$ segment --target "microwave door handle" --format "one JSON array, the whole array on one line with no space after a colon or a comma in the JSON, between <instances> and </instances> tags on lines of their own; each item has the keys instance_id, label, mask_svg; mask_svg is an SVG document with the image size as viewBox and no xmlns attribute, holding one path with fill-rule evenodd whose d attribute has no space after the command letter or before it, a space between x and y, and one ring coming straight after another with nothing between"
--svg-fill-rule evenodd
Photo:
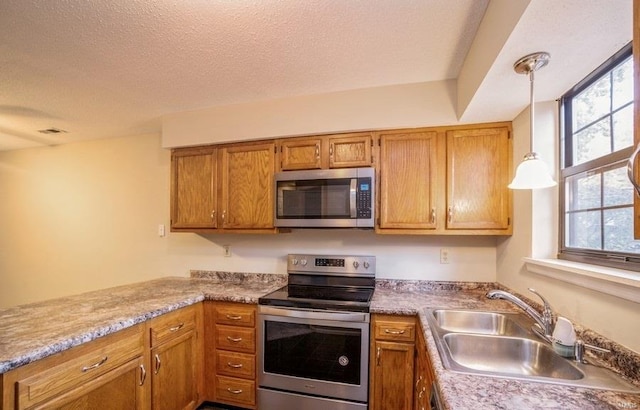
<instances>
[{"instance_id":1,"label":"microwave door handle","mask_svg":"<svg viewBox=\"0 0 640 410\"><path fill-rule=\"evenodd\" d=\"M356 212L356 204L357 182L357 178L352 178L350 181L350 218L355 219L357 215Z\"/></svg>"}]
</instances>

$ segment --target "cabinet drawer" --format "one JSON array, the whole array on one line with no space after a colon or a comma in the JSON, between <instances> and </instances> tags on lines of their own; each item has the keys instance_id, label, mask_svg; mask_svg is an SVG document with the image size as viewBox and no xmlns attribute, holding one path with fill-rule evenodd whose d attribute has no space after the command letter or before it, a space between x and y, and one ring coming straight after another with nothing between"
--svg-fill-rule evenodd
<instances>
[{"instance_id":1,"label":"cabinet drawer","mask_svg":"<svg viewBox=\"0 0 640 410\"><path fill-rule=\"evenodd\" d=\"M191 307L187 307L155 318L150 324L151 343L151 347L155 347L167 341L186 333L195 327L196 315L195 309Z\"/></svg>"},{"instance_id":2,"label":"cabinet drawer","mask_svg":"<svg viewBox=\"0 0 640 410\"><path fill-rule=\"evenodd\" d=\"M239 379L221 376L216 376L216 397L219 401L236 403L241 404L246 404L251 406L255 405L255 382L250 380Z\"/></svg>"},{"instance_id":3,"label":"cabinet drawer","mask_svg":"<svg viewBox=\"0 0 640 410\"><path fill-rule=\"evenodd\" d=\"M415 339L415 329L416 327L414 318L403 318L399 317L398 319L386 320L375 320L374 327L374 338L377 340L385 340L396 341L413 342Z\"/></svg>"},{"instance_id":4,"label":"cabinet drawer","mask_svg":"<svg viewBox=\"0 0 640 410\"><path fill-rule=\"evenodd\" d=\"M215 310L216 312L216 323L225 325L255 327L255 308L256 307L238 304L221 304L216 306Z\"/></svg>"},{"instance_id":5,"label":"cabinet drawer","mask_svg":"<svg viewBox=\"0 0 640 410\"><path fill-rule=\"evenodd\" d=\"M225 351L221 350L216 350L216 373L222 375L252 379L255 379L255 355Z\"/></svg>"},{"instance_id":6,"label":"cabinet drawer","mask_svg":"<svg viewBox=\"0 0 640 410\"><path fill-rule=\"evenodd\" d=\"M25 409L89 382L143 354L143 327L138 326L90 343L96 344L96 349L91 349L86 346L80 346L82 353L74 354L77 350L71 350L60 355L34 363L33 371L29 371L30 375L16 381L16 391L17 409Z\"/></svg>"},{"instance_id":7,"label":"cabinet drawer","mask_svg":"<svg viewBox=\"0 0 640 410\"><path fill-rule=\"evenodd\" d=\"M221 325L216 325L216 347L219 349L250 353L255 353L255 330L252 328L245 328Z\"/></svg>"}]
</instances>

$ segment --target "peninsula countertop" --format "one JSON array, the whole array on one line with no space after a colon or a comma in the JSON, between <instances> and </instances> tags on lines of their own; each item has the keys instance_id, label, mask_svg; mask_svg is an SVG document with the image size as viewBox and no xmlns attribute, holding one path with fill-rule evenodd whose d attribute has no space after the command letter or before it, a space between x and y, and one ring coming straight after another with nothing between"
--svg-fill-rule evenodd
<instances>
[{"instance_id":1,"label":"peninsula countertop","mask_svg":"<svg viewBox=\"0 0 640 410\"><path fill-rule=\"evenodd\" d=\"M211 275L201 274L193 278L164 278L25 305L0 310L0 374L20 366L145 321L168 312L205 300L219 300L253 304L258 302L258 298L286 284L286 275L255 274L249 278L215 273ZM600 390L579 388L455 373L443 368L433 337L425 318L427 309L439 307L450 308L488 308L506 311L516 311L513 306L503 301L491 301L485 298L486 290L497 284L444 284L435 282L378 280L371 306L371 313L419 315L443 404L448 409L612 409L640 409L640 396Z\"/></svg>"}]
</instances>

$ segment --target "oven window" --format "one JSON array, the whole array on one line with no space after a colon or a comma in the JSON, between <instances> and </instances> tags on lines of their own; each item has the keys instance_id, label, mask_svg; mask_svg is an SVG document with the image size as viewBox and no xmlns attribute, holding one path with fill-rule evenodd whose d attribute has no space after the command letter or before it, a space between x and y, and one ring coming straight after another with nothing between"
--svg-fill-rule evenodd
<instances>
[{"instance_id":1,"label":"oven window","mask_svg":"<svg viewBox=\"0 0 640 410\"><path fill-rule=\"evenodd\" d=\"M360 384L360 369L362 333L360 329L345 328L270 321L265 321L264 350L264 371L270 373L357 385Z\"/></svg>"}]
</instances>

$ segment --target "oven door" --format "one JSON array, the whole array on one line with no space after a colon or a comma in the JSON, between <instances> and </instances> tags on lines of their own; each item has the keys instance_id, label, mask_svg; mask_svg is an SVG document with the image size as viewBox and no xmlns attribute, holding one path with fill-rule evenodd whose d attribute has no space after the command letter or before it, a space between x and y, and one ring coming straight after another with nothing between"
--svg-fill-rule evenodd
<instances>
[{"instance_id":1,"label":"oven door","mask_svg":"<svg viewBox=\"0 0 640 410\"><path fill-rule=\"evenodd\" d=\"M258 380L260 388L269 388L318 396L363 402L367 402L368 387L369 333L369 313L302 310L259 306L258 349Z\"/></svg>"}]
</instances>

